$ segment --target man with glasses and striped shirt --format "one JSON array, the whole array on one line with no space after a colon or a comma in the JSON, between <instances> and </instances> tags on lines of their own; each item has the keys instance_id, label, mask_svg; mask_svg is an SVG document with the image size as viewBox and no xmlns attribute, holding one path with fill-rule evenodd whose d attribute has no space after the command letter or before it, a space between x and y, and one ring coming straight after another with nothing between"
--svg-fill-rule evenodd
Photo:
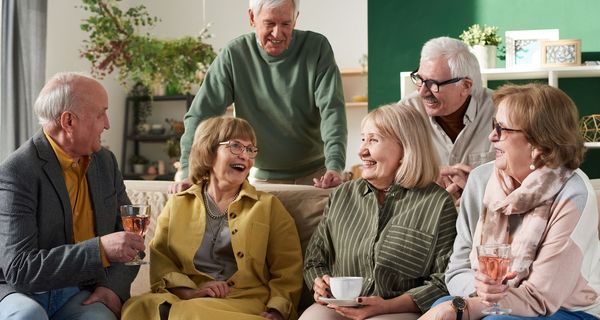
<instances>
[{"instance_id":1,"label":"man with glasses and striped shirt","mask_svg":"<svg viewBox=\"0 0 600 320\"><path fill-rule=\"evenodd\" d=\"M467 45L456 39L445 37L430 39L422 48L419 68L411 74L411 79L418 88L416 92L404 98L401 102L415 107L428 117L432 128L432 138L442 166L438 183L454 196L457 206L469 173L472 168L494 159L491 145L487 137L494 110L491 98L492 91L482 86L481 73L475 56L469 52Z\"/></svg>"}]
</instances>

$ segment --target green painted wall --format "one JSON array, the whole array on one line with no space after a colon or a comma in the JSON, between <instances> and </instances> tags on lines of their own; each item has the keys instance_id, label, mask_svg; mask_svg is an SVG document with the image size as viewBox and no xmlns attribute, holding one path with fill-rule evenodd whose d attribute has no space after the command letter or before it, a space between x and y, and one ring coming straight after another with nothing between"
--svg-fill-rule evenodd
<instances>
[{"instance_id":1,"label":"green painted wall","mask_svg":"<svg viewBox=\"0 0 600 320\"><path fill-rule=\"evenodd\" d=\"M471 24L476 23L498 26L503 39L506 30L550 29L555 28L560 29L560 39L582 39L582 60L600 60L600 0L461 0L457 1L437 0L422 1L394 0L368 0L369 71L369 108L373 109L380 105L400 100L400 84L399 75L401 71L411 71L418 67L420 49L425 41L433 37L446 36L457 38L459 34ZM561 79L558 85L577 103L581 115L600 114L600 78L585 78L583 79ZM600 149L593 149L588 152L582 169L592 178L600 178ZM493 88L504 82L495 81L488 84ZM497 60L497 67L504 67L504 60Z\"/></svg>"}]
</instances>

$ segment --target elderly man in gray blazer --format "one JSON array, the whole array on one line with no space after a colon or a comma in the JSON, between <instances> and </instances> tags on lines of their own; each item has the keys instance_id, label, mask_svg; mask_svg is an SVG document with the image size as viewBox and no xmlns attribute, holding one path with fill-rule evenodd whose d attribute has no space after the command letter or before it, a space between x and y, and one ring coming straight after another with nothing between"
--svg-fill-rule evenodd
<instances>
[{"instance_id":1,"label":"elderly man in gray blazer","mask_svg":"<svg viewBox=\"0 0 600 320\"><path fill-rule=\"evenodd\" d=\"M61 73L54 76L43 88L34 107L43 128L0 164L0 319L115 319L119 316L122 303L129 297L130 285L138 271L137 267L126 266L122 263L133 259L137 252L144 249L143 238L136 234L123 231L119 210L120 205L130 203L114 155L100 145L100 134L110 126L107 117L108 101L107 93L100 83L84 75L73 73Z\"/></svg>"}]
</instances>

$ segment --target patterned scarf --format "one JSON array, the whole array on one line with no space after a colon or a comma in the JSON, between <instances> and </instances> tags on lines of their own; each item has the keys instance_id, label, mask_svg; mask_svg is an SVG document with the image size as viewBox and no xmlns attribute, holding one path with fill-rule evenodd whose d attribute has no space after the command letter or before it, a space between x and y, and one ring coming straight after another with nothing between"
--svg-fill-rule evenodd
<instances>
[{"instance_id":1,"label":"patterned scarf","mask_svg":"<svg viewBox=\"0 0 600 320\"><path fill-rule=\"evenodd\" d=\"M510 270L518 273L517 277L508 282L510 286L517 286L520 282L528 277L531 264L534 260L550 215L551 206L556 196L566 182L572 175L574 171L561 167L554 169L546 167L541 167L529 174L524 180L520 187L515 187L513 180L504 172L496 168L486 187L483 201L484 207L476 228L473 246L470 256L471 264L474 268L478 268L476 246L480 244L497 244L510 243L512 261ZM513 214L523 215L522 224L514 234L510 235L509 216Z\"/></svg>"}]
</instances>

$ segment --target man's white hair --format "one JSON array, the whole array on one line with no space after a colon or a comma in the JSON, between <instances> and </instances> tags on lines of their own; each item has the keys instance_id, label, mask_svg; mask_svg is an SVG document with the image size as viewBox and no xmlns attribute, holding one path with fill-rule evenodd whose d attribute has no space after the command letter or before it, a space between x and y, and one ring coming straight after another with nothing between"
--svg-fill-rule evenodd
<instances>
[{"instance_id":1,"label":"man's white hair","mask_svg":"<svg viewBox=\"0 0 600 320\"><path fill-rule=\"evenodd\" d=\"M35 102L34 107L34 111L38 119L39 123L43 126L58 124L62 113L68 111L73 111L79 108L79 98L77 92L75 92L74 87L77 82L82 80L87 81L91 80L97 82L96 80L84 74L75 72L61 72L54 75L46 84L42 89Z\"/></svg>"},{"instance_id":2,"label":"man's white hair","mask_svg":"<svg viewBox=\"0 0 600 320\"><path fill-rule=\"evenodd\" d=\"M474 54L470 52L468 47L463 41L448 37L438 37L430 40L425 43L421 52L421 60L431 61L443 57L446 59L453 78L460 77L467 77L472 80L473 84L471 90L471 95L478 95L483 91L481 75L479 64Z\"/></svg>"},{"instance_id":3,"label":"man's white hair","mask_svg":"<svg viewBox=\"0 0 600 320\"><path fill-rule=\"evenodd\" d=\"M300 0L249 0L249 7L252 11L255 16L258 16L263 7L274 8L282 6L288 3L288 1L291 1L294 7L294 19L296 19L298 15L299 10Z\"/></svg>"}]
</instances>

